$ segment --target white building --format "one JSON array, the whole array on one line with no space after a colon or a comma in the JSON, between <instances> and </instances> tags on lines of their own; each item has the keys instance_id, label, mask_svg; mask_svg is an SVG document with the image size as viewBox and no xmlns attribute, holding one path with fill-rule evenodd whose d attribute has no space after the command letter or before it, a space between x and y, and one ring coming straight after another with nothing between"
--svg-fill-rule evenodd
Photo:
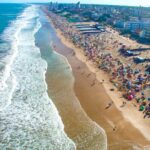
<instances>
[{"instance_id":1,"label":"white building","mask_svg":"<svg viewBox=\"0 0 150 150\"><path fill-rule=\"evenodd\" d=\"M132 32L140 31L149 29L150 27L150 22L136 21L133 22L129 21L130 22L126 22L124 25L124 27L126 30L130 30Z\"/></svg>"}]
</instances>

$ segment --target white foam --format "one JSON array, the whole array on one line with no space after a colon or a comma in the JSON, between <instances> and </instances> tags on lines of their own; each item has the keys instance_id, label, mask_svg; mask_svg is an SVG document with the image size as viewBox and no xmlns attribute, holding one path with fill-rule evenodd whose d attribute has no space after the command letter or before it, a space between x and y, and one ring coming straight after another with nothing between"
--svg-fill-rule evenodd
<instances>
[{"instance_id":1,"label":"white foam","mask_svg":"<svg viewBox=\"0 0 150 150\"><path fill-rule=\"evenodd\" d=\"M9 41L11 44L11 50L9 51L9 55L6 56L3 60L3 61L5 64L5 66L2 72L0 80L0 91L1 99L0 104L1 102L0 111L2 111L8 107L11 103L11 100L17 84L16 78L14 74L12 73L11 68L14 61L17 55L18 51L18 44L19 38L18 40L18 35L23 27L25 26L22 21L17 19L15 23L14 20L11 24L11 26L4 31L3 36L4 40ZM11 83L7 81L11 80ZM19 15L21 16L17 18L19 18L23 15Z\"/></svg>"},{"instance_id":2,"label":"white foam","mask_svg":"<svg viewBox=\"0 0 150 150\"><path fill-rule=\"evenodd\" d=\"M18 22L19 27L21 27L16 34L16 39L13 39L12 43L13 43L15 51L11 51L11 61L7 65L5 72L5 78L3 78L3 85L4 83L8 86L5 86L5 90L1 90L1 93L8 93L8 95L4 94L3 97L9 98L9 102L7 99L7 105L3 106L4 109L0 112L0 133L0 148L5 149L9 148L25 150L28 149L42 149L65 150L75 150L75 145L67 136L64 131L64 127L60 117L56 108L48 96L47 91L47 86L45 80L45 74L47 67L47 65L45 61L41 59L40 51L35 45L35 40L34 36L41 26L39 20L37 19L38 15L37 7L31 6L26 9L19 19Z\"/></svg>"}]
</instances>

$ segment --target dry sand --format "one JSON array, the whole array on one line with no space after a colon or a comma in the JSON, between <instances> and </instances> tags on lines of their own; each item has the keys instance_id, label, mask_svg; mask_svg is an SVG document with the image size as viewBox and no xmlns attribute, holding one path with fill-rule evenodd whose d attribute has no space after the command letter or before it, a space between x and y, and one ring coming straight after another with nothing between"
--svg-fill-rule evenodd
<instances>
[{"instance_id":1,"label":"dry sand","mask_svg":"<svg viewBox=\"0 0 150 150\"><path fill-rule=\"evenodd\" d=\"M93 66L91 62L87 61L82 52L73 45L61 35L60 31L57 30L57 34L61 39L63 43L69 47L74 49L76 53L76 55L71 55L74 53L64 51L58 50L57 51L67 57L68 60L71 65L76 80L75 83L75 89L78 99L79 99L82 106L91 119L95 121L103 127L106 131L108 138L108 143L114 145L112 144L117 142L115 141L121 142L125 140L137 143L144 145L146 144L150 144L141 134L140 131L144 134L145 131L145 137L147 137L150 141L150 135L149 137L150 129L150 123L149 119L143 119L141 112L138 112L137 108L131 104L131 102L127 104L124 108L120 107L122 105L123 99L124 98L120 98L122 94L116 91L118 89L115 89L115 92L110 92L110 89L115 87L112 87L111 83L108 82L108 78L106 74L105 73L100 71ZM115 105L106 110L106 107L112 100ZM105 80L102 87L101 83L96 79L98 78L102 83L102 80ZM85 64L78 60L79 59L85 62L86 61L87 67ZM114 133L113 128L116 127L116 131ZM136 129L137 127L139 131ZM92 71L93 73L90 72Z\"/></svg>"},{"instance_id":2,"label":"dry sand","mask_svg":"<svg viewBox=\"0 0 150 150\"><path fill-rule=\"evenodd\" d=\"M71 49L64 50L57 48L56 44L55 50L59 53L65 56L68 60L72 68L73 74L75 78L75 84L74 86L76 94L83 108L87 114L92 120L96 122L102 127L103 127L107 134L108 142L109 149L115 149L113 150L124 149L131 149L131 145L138 144L142 146L150 145L150 123L149 119L143 119L141 112L138 112L138 108L130 102L123 107L121 107L124 100L121 95L121 93L117 92L117 89L112 86L109 82L107 74L97 69L92 62L89 61L88 62L81 49L75 47L71 42L61 35L61 31L57 30L57 34L63 43ZM111 87L115 89L115 91L110 91ZM109 107L109 103L112 105ZM109 109L106 109L108 105ZM68 133L68 135L70 134L72 133ZM101 81L104 80L104 82ZM61 116L64 117L66 116Z\"/></svg>"}]
</instances>

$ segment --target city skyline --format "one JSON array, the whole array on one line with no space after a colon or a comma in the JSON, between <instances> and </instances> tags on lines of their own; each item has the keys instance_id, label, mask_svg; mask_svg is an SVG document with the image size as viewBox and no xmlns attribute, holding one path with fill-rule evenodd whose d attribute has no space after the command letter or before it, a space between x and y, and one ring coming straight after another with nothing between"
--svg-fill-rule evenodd
<instances>
[{"instance_id":1,"label":"city skyline","mask_svg":"<svg viewBox=\"0 0 150 150\"><path fill-rule=\"evenodd\" d=\"M150 1L145 0L139 1L141 0L131 0L133 1L129 0L124 1L114 0L93 0L92 3L92 4L99 4L114 5L119 5L134 6L141 6L150 7ZM62 0L64 1L60 0L0 0L1 3L30 3L34 2L45 3L52 1L52 2L65 3L77 3L79 0ZM91 4L91 2L88 0L80 0L81 1L80 2L85 4L88 3L86 4Z\"/></svg>"}]
</instances>

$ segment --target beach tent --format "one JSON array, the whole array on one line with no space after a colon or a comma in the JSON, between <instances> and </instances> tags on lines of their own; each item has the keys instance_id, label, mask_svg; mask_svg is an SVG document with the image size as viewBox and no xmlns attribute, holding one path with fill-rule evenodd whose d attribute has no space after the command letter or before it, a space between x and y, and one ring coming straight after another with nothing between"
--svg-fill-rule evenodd
<instances>
[{"instance_id":1,"label":"beach tent","mask_svg":"<svg viewBox=\"0 0 150 150\"><path fill-rule=\"evenodd\" d=\"M136 57L133 59L135 63L142 63L146 60L144 58L140 57Z\"/></svg>"},{"instance_id":2,"label":"beach tent","mask_svg":"<svg viewBox=\"0 0 150 150\"><path fill-rule=\"evenodd\" d=\"M146 73L147 71L150 75L150 66L148 66L146 70Z\"/></svg>"},{"instance_id":3,"label":"beach tent","mask_svg":"<svg viewBox=\"0 0 150 150\"><path fill-rule=\"evenodd\" d=\"M140 54L141 53L139 53L132 51L128 51L130 50L126 51L126 56L136 56Z\"/></svg>"},{"instance_id":4,"label":"beach tent","mask_svg":"<svg viewBox=\"0 0 150 150\"><path fill-rule=\"evenodd\" d=\"M127 56L136 56L140 54L140 53L134 51L122 49L119 50L122 55Z\"/></svg>"}]
</instances>

